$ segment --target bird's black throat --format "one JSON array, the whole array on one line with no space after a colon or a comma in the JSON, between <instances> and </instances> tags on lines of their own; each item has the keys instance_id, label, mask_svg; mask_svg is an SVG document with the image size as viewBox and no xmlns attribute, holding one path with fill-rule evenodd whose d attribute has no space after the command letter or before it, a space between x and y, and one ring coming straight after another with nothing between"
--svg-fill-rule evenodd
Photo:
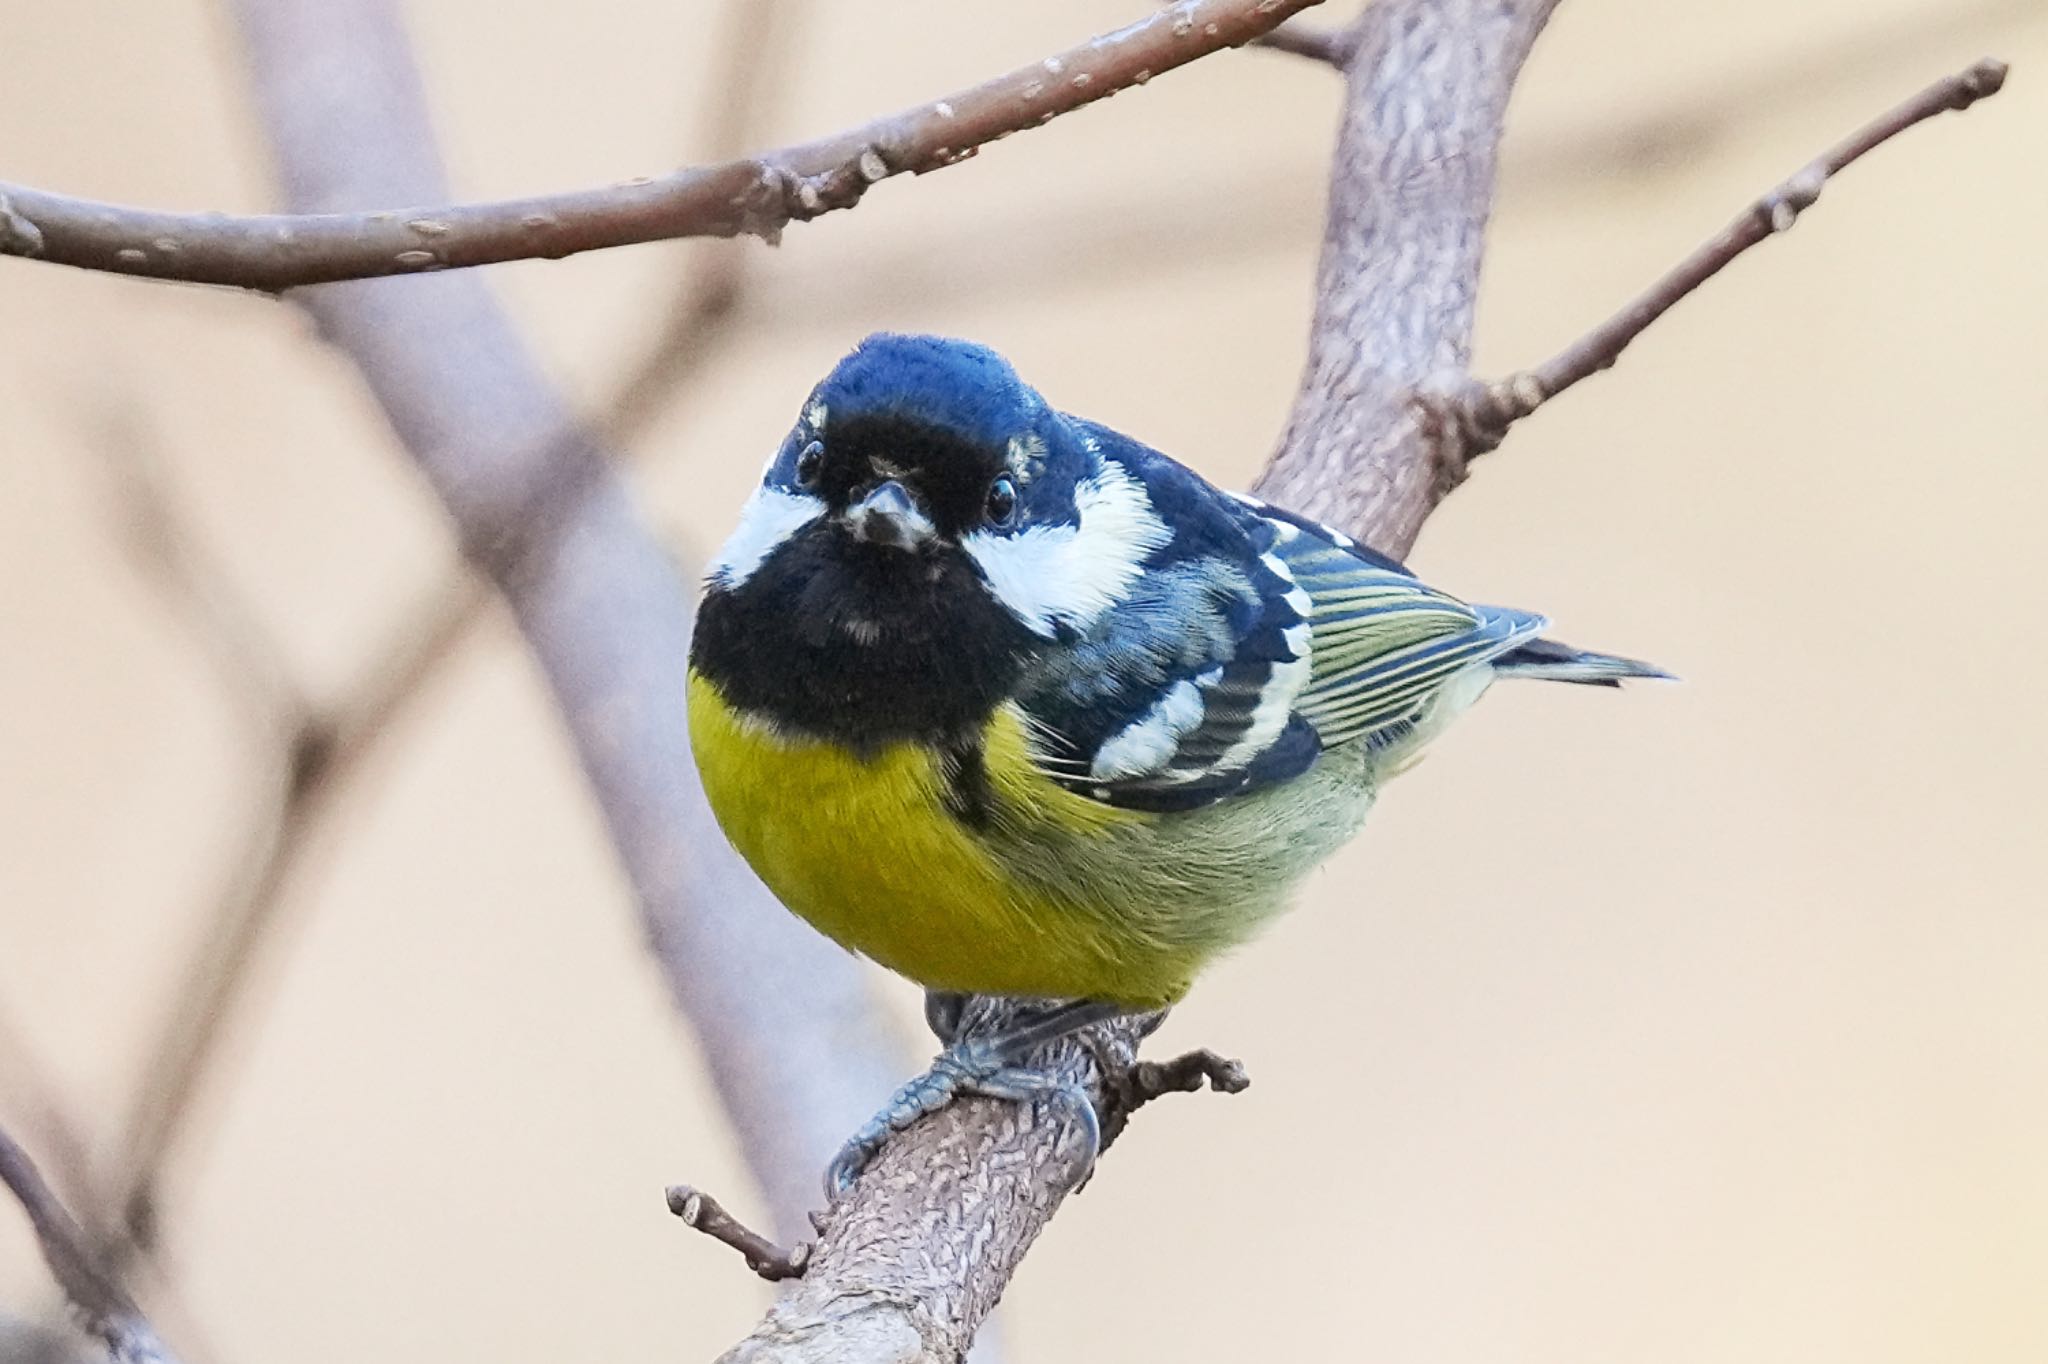
<instances>
[{"instance_id":1,"label":"bird's black throat","mask_svg":"<svg viewBox=\"0 0 2048 1364\"><path fill-rule=\"evenodd\" d=\"M976 745L989 716L1015 689L1041 642L991 597L970 559L950 543L913 551L861 543L830 519L805 526L736 587L714 586L702 606L692 642L691 663L736 708L765 716L780 726L871 754L893 743L909 741L951 750Z\"/></svg>"}]
</instances>

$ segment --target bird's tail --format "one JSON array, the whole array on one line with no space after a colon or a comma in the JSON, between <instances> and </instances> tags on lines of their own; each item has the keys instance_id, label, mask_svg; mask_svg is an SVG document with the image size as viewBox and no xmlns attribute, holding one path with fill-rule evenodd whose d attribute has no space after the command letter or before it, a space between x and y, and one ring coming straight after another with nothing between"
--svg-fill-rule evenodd
<instances>
[{"instance_id":1,"label":"bird's tail","mask_svg":"<svg viewBox=\"0 0 2048 1364\"><path fill-rule=\"evenodd\" d=\"M1675 675L1652 664L1619 656L1581 650L1557 641L1537 637L1492 660L1498 676L1559 681L1585 685L1618 686L1626 679L1651 679L1676 680Z\"/></svg>"}]
</instances>

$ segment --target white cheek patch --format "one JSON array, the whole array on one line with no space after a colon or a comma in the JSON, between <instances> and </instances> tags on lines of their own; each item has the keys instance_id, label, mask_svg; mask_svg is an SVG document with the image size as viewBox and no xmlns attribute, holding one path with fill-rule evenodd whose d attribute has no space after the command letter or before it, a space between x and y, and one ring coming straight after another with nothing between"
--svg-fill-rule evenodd
<instances>
[{"instance_id":1,"label":"white cheek patch","mask_svg":"<svg viewBox=\"0 0 2048 1364\"><path fill-rule=\"evenodd\" d=\"M1152 509L1142 487L1118 466L1107 465L1076 487L1078 525L1036 525L1012 536L977 530L962 537L961 547L972 557L996 598L1027 627L1046 638L1055 638L1060 622L1085 631L1122 598L1148 555L1171 540L1171 532Z\"/></svg>"},{"instance_id":2,"label":"white cheek patch","mask_svg":"<svg viewBox=\"0 0 2048 1364\"><path fill-rule=\"evenodd\" d=\"M1099 781L1150 774L1162 770L1173 755L1182 736L1199 726L1206 712L1200 690L1193 681L1183 679L1143 714L1102 744L1092 760L1090 776Z\"/></svg>"},{"instance_id":3,"label":"white cheek patch","mask_svg":"<svg viewBox=\"0 0 2048 1364\"><path fill-rule=\"evenodd\" d=\"M707 578L715 585L729 590L743 584L760 566L771 553L805 525L826 513L826 505L820 498L764 485L758 488L745 505L738 524L711 565Z\"/></svg>"}]
</instances>

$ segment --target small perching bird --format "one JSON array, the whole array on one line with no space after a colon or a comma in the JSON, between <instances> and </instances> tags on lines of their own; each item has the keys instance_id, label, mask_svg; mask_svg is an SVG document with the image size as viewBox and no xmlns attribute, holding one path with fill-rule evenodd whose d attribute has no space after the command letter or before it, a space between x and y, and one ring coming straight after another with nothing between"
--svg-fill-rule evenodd
<instances>
[{"instance_id":1,"label":"small perching bird","mask_svg":"<svg viewBox=\"0 0 2048 1364\"><path fill-rule=\"evenodd\" d=\"M879 335L862 342L813 392L712 568L692 647L688 702L695 753L713 810L731 841L785 905L835 940L922 984L936 999L976 992L1047 1002L1005 1033L957 1041L841 1152L828 1180L841 1193L888 1133L960 1093L1067 1100L1092 1121L1088 1100L1016 1064L1038 1042L1120 1013L1157 1010L1180 999L1203 966L1282 910L1295 883L1357 831L1380 785L1500 676L1601 684L1668 675L1647 664L1547 642L1541 615L1459 602L1335 529L1212 485L1168 457L1100 425L1054 410L991 349L935 337Z\"/></svg>"}]
</instances>

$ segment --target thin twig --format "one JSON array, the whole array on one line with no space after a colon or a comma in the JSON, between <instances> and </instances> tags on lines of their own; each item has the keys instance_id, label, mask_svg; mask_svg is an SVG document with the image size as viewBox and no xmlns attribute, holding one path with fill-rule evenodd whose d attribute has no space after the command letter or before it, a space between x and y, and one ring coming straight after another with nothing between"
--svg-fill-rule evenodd
<instances>
[{"instance_id":1,"label":"thin twig","mask_svg":"<svg viewBox=\"0 0 2048 1364\"><path fill-rule=\"evenodd\" d=\"M275 754L276 780L257 800L240 852L205 933L184 966L152 1045L115 1159L111 1188L112 1213L125 1234L108 1252L118 1262L155 1246L157 1181L197 1098L202 1076L234 1014L254 961L272 933L288 880L339 785L408 701L453 638L426 637L399 653L346 703L330 711L316 708L290 678L279 649L238 586L178 514L155 452L134 413L118 407L107 413L95 446L108 462L125 540L143 577L182 620L268 751Z\"/></svg>"},{"instance_id":2,"label":"thin twig","mask_svg":"<svg viewBox=\"0 0 2048 1364\"><path fill-rule=\"evenodd\" d=\"M1261 47L1324 63L1343 72L1358 48L1358 31L1355 25L1336 26L1312 26L1294 20L1253 40L1248 46Z\"/></svg>"},{"instance_id":3,"label":"thin twig","mask_svg":"<svg viewBox=\"0 0 2048 1364\"><path fill-rule=\"evenodd\" d=\"M1999 91L2007 73L2007 63L1988 58L1929 86L1857 130L1750 205L1726 227L1614 315L1540 365L1486 385L1469 380L1460 397L1470 445L1467 457L1495 448L1510 427L1574 384L1612 366L1629 344L1679 302L1752 247L1791 228L1802 213L1816 202L1827 182L1858 159L1907 130L1945 111L1961 112Z\"/></svg>"},{"instance_id":4,"label":"thin twig","mask_svg":"<svg viewBox=\"0 0 2048 1364\"><path fill-rule=\"evenodd\" d=\"M1102 1120L1102 1148L1107 1151L1139 1108L1167 1094L1198 1092L1206 1084L1212 1092L1238 1094L1249 1088L1251 1080L1242 1063L1205 1048L1190 1051L1163 1061L1138 1060L1120 1068L1107 1064L1098 1056L1112 1100Z\"/></svg>"},{"instance_id":5,"label":"thin twig","mask_svg":"<svg viewBox=\"0 0 2048 1364\"><path fill-rule=\"evenodd\" d=\"M82 1328L101 1341L116 1364L176 1364L176 1356L163 1345L155 1331L117 1279L98 1261L83 1230L45 1181L32 1160L4 1129L0 1129L0 1180L25 1210L51 1274L74 1308Z\"/></svg>"},{"instance_id":6,"label":"thin twig","mask_svg":"<svg viewBox=\"0 0 2048 1364\"><path fill-rule=\"evenodd\" d=\"M1135 1111L1146 1103L1170 1093L1190 1093L1199 1091L1206 1081L1209 1088L1220 1093L1240 1093L1249 1087L1251 1079L1240 1061L1223 1057L1210 1049L1196 1049L1162 1062L1141 1060L1131 1067L1124 1080L1122 1091L1128 1111Z\"/></svg>"},{"instance_id":7,"label":"thin twig","mask_svg":"<svg viewBox=\"0 0 2048 1364\"><path fill-rule=\"evenodd\" d=\"M989 143L1044 123L1226 47L1242 45L1321 0L1183 0L1165 10L979 85L832 137L779 151L583 191L495 202L295 215L174 214L101 203L0 182L0 252L103 271L277 292L302 285L564 256L595 249L663 239L751 235L774 241L786 225L854 206L873 184L900 174L933 172L964 160Z\"/></svg>"},{"instance_id":8,"label":"thin twig","mask_svg":"<svg viewBox=\"0 0 2048 1364\"><path fill-rule=\"evenodd\" d=\"M723 1208L713 1196L687 1185L675 1185L666 1190L667 1205L685 1224L739 1252L750 1269L765 1280L772 1282L801 1277L815 1247L810 1241L799 1242L786 1250L764 1235L754 1231Z\"/></svg>"}]
</instances>

